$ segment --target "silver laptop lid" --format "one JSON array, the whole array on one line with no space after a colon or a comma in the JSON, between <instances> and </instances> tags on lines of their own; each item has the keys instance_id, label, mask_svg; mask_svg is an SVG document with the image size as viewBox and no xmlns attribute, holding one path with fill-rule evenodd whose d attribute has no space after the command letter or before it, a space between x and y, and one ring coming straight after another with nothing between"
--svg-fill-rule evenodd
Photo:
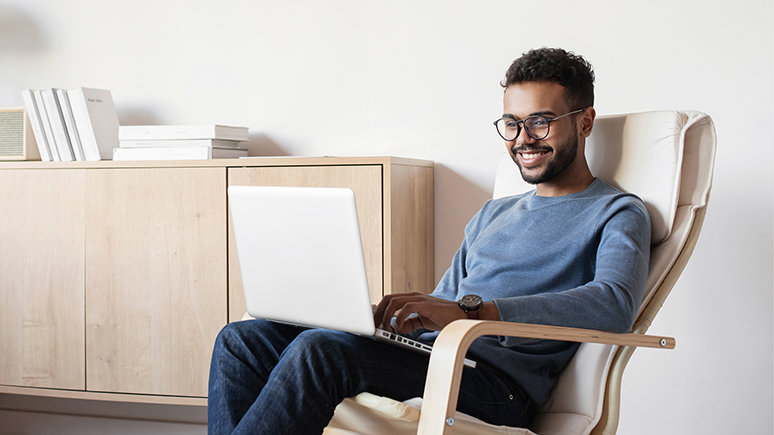
<instances>
[{"instance_id":1,"label":"silver laptop lid","mask_svg":"<svg viewBox=\"0 0 774 435\"><path fill-rule=\"evenodd\" d=\"M331 329L365 335L373 335L375 331L372 314L354 195L349 188L270 187L262 186L229 186L228 194L241 274L248 313L253 317L307 326Z\"/></svg>"}]
</instances>

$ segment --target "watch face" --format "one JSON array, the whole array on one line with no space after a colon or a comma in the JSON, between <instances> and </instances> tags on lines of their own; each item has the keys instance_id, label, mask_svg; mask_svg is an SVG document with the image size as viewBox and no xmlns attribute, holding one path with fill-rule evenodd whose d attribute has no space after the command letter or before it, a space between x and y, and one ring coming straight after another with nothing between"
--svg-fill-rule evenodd
<instances>
[{"instance_id":1,"label":"watch face","mask_svg":"<svg viewBox=\"0 0 774 435\"><path fill-rule=\"evenodd\" d=\"M480 296L476 295L464 295L460 300L460 304L464 306L468 310L475 310L479 309L483 302Z\"/></svg>"}]
</instances>

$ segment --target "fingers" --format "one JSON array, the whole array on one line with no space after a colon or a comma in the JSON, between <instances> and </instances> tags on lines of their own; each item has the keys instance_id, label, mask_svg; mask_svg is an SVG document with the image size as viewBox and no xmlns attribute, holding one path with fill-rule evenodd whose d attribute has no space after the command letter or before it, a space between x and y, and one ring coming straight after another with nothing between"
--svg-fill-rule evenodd
<instances>
[{"instance_id":1,"label":"fingers","mask_svg":"<svg viewBox=\"0 0 774 435\"><path fill-rule=\"evenodd\" d=\"M390 322L395 313L402 310L407 303L428 300L429 298L436 299L426 294L420 293L403 293L399 294L392 294L384 297L377 307L374 313L374 323L377 328L388 330L390 329ZM407 312L406 316L411 313Z\"/></svg>"},{"instance_id":2,"label":"fingers","mask_svg":"<svg viewBox=\"0 0 774 435\"><path fill-rule=\"evenodd\" d=\"M406 303L418 297L427 295L416 293L412 293L408 294L394 294L385 296L378 306L374 316L374 321L376 326L382 329L389 330L391 320L397 311L401 310Z\"/></svg>"},{"instance_id":3,"label":"fingers","mask_svg":"<svg viewBox=\"0 0 774 435\"><path fill-rule=\"evenodd\" d=\"M404 305L401 310L396 316L395 327L396 332L407 333L420 328L432 330L439 330L443 327L438 324L436 318L437 304L432 301L424 301L420 302L409 302Z\"/></svg>"},{"instance_id":4,"label":"fingers","mask_svg":"<svg viewBox=\"0 0 774 435\"><path fill-rule=\"evenodd\" d=\"M386 295L379 303L374 310L374 323L377 328L381 328L382 320L388 304L390 300L394 295Z\"/></svg>"},{"instance_id":5,"label":"fingers","mask_svg":"<svg viewBox=\"0 0 774 435\"><path fill-rule=\"evenodd\" d=\"M405 319L399 323L396 321L394 330L398 333L405 334L413 331L419 329L433 329L427 327L427 326L421 317L411 317Z\"/></svg>"}]
</instances>

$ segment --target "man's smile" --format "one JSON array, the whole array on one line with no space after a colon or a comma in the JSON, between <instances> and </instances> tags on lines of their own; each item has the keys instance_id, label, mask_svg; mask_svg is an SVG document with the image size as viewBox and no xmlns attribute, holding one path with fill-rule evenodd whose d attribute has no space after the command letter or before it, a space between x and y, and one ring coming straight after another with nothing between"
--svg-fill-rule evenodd
<instances>
[{"instance_id":1,"label":"man's smile","mask_svg":"<svg viewBox=\"0 0 774 435\"><path fill-rule=\"evenodd\" d=\"M525 166L531 166L539 163L542 158L549 155L553 151L549 148L536 149L532 149L514 148L513 151L519 158L520 162Z\"/></svg>"}]
</instances>

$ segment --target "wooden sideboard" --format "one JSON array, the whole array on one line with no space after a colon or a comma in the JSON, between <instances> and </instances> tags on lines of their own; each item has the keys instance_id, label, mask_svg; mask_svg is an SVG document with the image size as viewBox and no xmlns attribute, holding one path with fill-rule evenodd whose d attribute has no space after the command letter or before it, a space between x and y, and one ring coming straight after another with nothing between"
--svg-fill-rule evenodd
<instances>
[{"instance_id":1,"label":"wooden sideboard","mask_svg":"<svg viewBox=\"0 0 774 435\"><path fill-rule=\"evenodd\" d=\"M433 162L389 157L269 157L265 158L162 162L26 162L0 163L0 355L0 393L101 400L206 405L208 368L214 339L226 322L239 320L245 312L238 261L229 217L226 190L229 185L267 185L349 187L355 192L372 298L375 303L385 294L411 291L430 292L434 286L433 197Z\"/></svg>"}]
</instances>

